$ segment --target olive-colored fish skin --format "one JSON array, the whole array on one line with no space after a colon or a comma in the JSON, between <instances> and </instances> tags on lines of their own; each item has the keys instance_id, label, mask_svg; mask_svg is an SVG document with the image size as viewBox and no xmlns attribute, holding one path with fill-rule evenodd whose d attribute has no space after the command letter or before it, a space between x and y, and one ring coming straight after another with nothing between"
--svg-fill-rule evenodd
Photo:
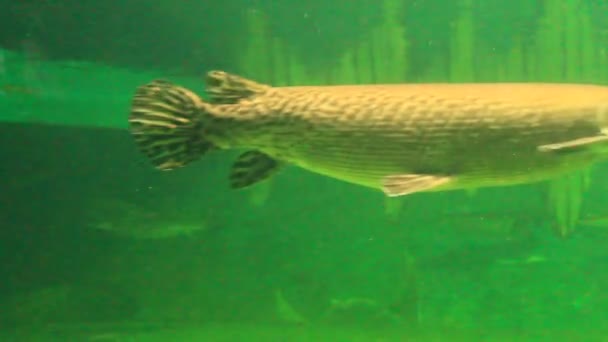
<instances>
[{"instance_id":1,"label":"olive-colored fish skin","mask_svg":"<svg viewBox=\"0 0 608 342\"><path fill-rule=\"evenodd\" d=\"M211 148L228 149L236 148L260 152L274 159L338 179L385 191L388 195L401 195L416 192L528 183L547 179L568 171L584 168L608 156L608 137L604 134L608 128L608 87L590 85L523 83L483 84L421 84L273 87L219 71L208 73L207 81L211 102L205 102L185 89L164 82L164 97L149 90L153 83L140 87L135 97L130 119L131 127L141 149L163 170L160 155L173 167L184 166ZM183 125L172 118L175 127L165 127L169 117L182 114L181 105L187 109ZM387 187L404 184L393 191ZM161 152L163 148L172 144L171 148ZM165 94L174 94L178 101Z\"/></svg>"}]
</instances>

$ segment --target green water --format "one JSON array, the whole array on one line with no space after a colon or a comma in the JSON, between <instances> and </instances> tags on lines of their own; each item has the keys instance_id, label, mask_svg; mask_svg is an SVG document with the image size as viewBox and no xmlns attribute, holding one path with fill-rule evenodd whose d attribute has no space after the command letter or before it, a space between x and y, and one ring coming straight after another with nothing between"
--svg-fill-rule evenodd
<instances>
[{"instance_id":1,"label":"green water","mask_svg":"<svg viewBox=\"0 0 608 342\"><path fill-rule=\"evenodd\" d=\"M507 187L419 194L388 200L381 193L289 167L269 181L244 191L229 191L227 176L238 151L215 153L185 168L170 172L155 171L138 151L126 128L130 99L136 86L156 78L170 79L202 93L204 73L215 68L276 85L420 82L534 81L608 84L608 2L604 0L420 0L294 1L260 0L194 1L1 1L0 7L0 341L546 341L608 341L608 249L607 175L607 164L541 183Z\"/></svg>"}]
</instances>

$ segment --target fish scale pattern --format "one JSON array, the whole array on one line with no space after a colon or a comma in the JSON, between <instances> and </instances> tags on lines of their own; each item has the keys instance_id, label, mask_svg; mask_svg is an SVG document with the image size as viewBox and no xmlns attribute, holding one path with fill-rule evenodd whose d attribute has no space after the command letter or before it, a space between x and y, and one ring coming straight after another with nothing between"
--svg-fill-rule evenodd
<instances>
[{"instance_id":1,"label":"fish scale pattern","mask_svg":"<svg viewBox=\"0 0 608 342\"><path fill-rule=\"evenodd\" d=\"M544 179L560 172L585 166L601 157L596 153L581 153L558 157L554 154L538 152L538 146L597 135L606 124L607 88L595 86L542 84L411 84L405 85L320 86L316 87L272 87L232 104L214 106L219 117L217 130L224 132L225 146L258 150L315 172L376 188L380 188L382 178L389 175L418 174L449 176L457 180L442 188L526 183Z\"/></svg>"}]
</instances>

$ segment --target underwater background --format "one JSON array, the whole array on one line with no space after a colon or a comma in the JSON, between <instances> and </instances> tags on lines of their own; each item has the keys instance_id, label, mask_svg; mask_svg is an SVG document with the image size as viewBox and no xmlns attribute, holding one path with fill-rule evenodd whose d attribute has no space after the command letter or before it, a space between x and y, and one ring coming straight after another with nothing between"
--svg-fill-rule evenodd
<instances>
[{"instance_id":1,"label":"underwater background","mask_svg":"<svg viewBox=\"0 0 608 342\"><path fill-rule=\"evenodd\" d=\"M0 4L0 341L608 341L608 185L606 164L545 182L519 186L421 194L388 199L381 193L333 180L291 167L270 180L245 191L229 191L227 173L238 152L219 152L186 168L168 172L155 171L137 150L126 128L130 99L137 85L162 77L204 93L203 75L209 70L220 69L273 85L426 82L548 81L608 84L608 0L373 0L329 1L262 0L186 1L2 0Z\"/></svg>"}]
</instances>

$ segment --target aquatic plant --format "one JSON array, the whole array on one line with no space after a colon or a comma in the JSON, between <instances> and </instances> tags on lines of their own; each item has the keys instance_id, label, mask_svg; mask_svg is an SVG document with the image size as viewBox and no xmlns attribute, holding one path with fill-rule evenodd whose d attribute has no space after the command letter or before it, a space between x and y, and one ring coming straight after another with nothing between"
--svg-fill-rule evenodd
<instances>
[{"instance_id":1,"label":"aquatic plant","mask_svg":"<svg viewBox=\"0 0 608 342\"><path fill-rule=\"evenodd\" d=\"M239 61L239 66L240 72L248 77L254 78L262 82L272 82L272 51L274 51L268 30L267 21L263 12L256 10L250 10L246 12L245 19L248 31L246 45L243 53Z\"/></svg>"},{"instance_id":2,"label":"aquatic plant","mask_svg":"<svg viewBox=\"0 0 608 342\"><path fill-rule=\"evenodd\" d=\"M275 298L275 308L277 317L280 321L284 323L300 325L300 324L304 324L308 321L301 314L297 312L287 300L284 296L282 290L276 290L274 294Z\"/></svg>"},{"instance_id":3,"label":"aquatic plant","mask_svg":"<svg viewBox=\"0 0 608 342\"><path fill-rule=\"evenodd\" d=\"M588 189L590 181L590 170L582 170L584 171L574 172L548 182L547 189L547 198L549 210L555 221L554 226L554 232L560 237L565 237L569 235L576 226L580 218L584 192Z\"/></svg>"},{"instance_id":4,"label":"aquatic plant","mask_svg":"<svg viewBox=\"0 0 608 342\"><path fill-rule=\"evenodd\" d=\"M590 72L595 65L602 64L596 59L599 53L591 25L589 8L587 3L578 1L558 1L544 0L545 15L540 19L535 41L536 47L534 54L536 60L534 77L539 81L564 82L580 82L601 81ZM589 170L584 170L566 175L548 182L547 187L549 210L555 220L556 232L558 236L566 236L574 229L579 218L584 192L588 186L589 180Z\"/></svg>"},{"instance_id":5,"label":"aquatic plant","mask_svg":"<svg viewBox=\"0 0 608 342\"><path fill-rule=\"evenodd\" d=\"M461 6L458 18L454 23L450 49L450 65L448 79L451 82L469 82L475 80L474 65L474 24L472 10L472 0L462 0L460 4Z\"/></svg>"},{"instance_id":6,"label":"aquatic plant","mask_svg":"<svg viewBox=\"0 0 608 342\"><path fill-rule=\"evenodd\" d=\"M511 37L504 37L510 42L507 50L500 51L479 37L478 27L477 4L472 0L459 0L457 13L451 25L452 29L449 35L449 54L429 56L431 65L417 81L481 82L490 81L594 82L604 81L607 77L608 66L600 60L607 55L599 43L591 17L591 9L588 3L575 0L559 1L541 0L542 16L537 19L530 36L526 36L521 32L514 32ZM319 84L389 83L409 81L408 41L405 18L406 2L401 0L383 0L381 4L383 21L374 27L336 61L326 63L326 67L316 66L307 66L292 53L288 44L273 36L269 31L266 18L261 11L248 11L246 18L249 31L246 53L242 57L241 69L243 73L257 79L279 85L298 84L302 85ZM578 172L547 182L546 188L549 211L557 223L559 236L572 230L578 218L588 171ZM384 201L387 216L398 217L400 209L400 199ZM524 11L535 11L538 3L531 4Z\"/></svg>"}]
</instances>

